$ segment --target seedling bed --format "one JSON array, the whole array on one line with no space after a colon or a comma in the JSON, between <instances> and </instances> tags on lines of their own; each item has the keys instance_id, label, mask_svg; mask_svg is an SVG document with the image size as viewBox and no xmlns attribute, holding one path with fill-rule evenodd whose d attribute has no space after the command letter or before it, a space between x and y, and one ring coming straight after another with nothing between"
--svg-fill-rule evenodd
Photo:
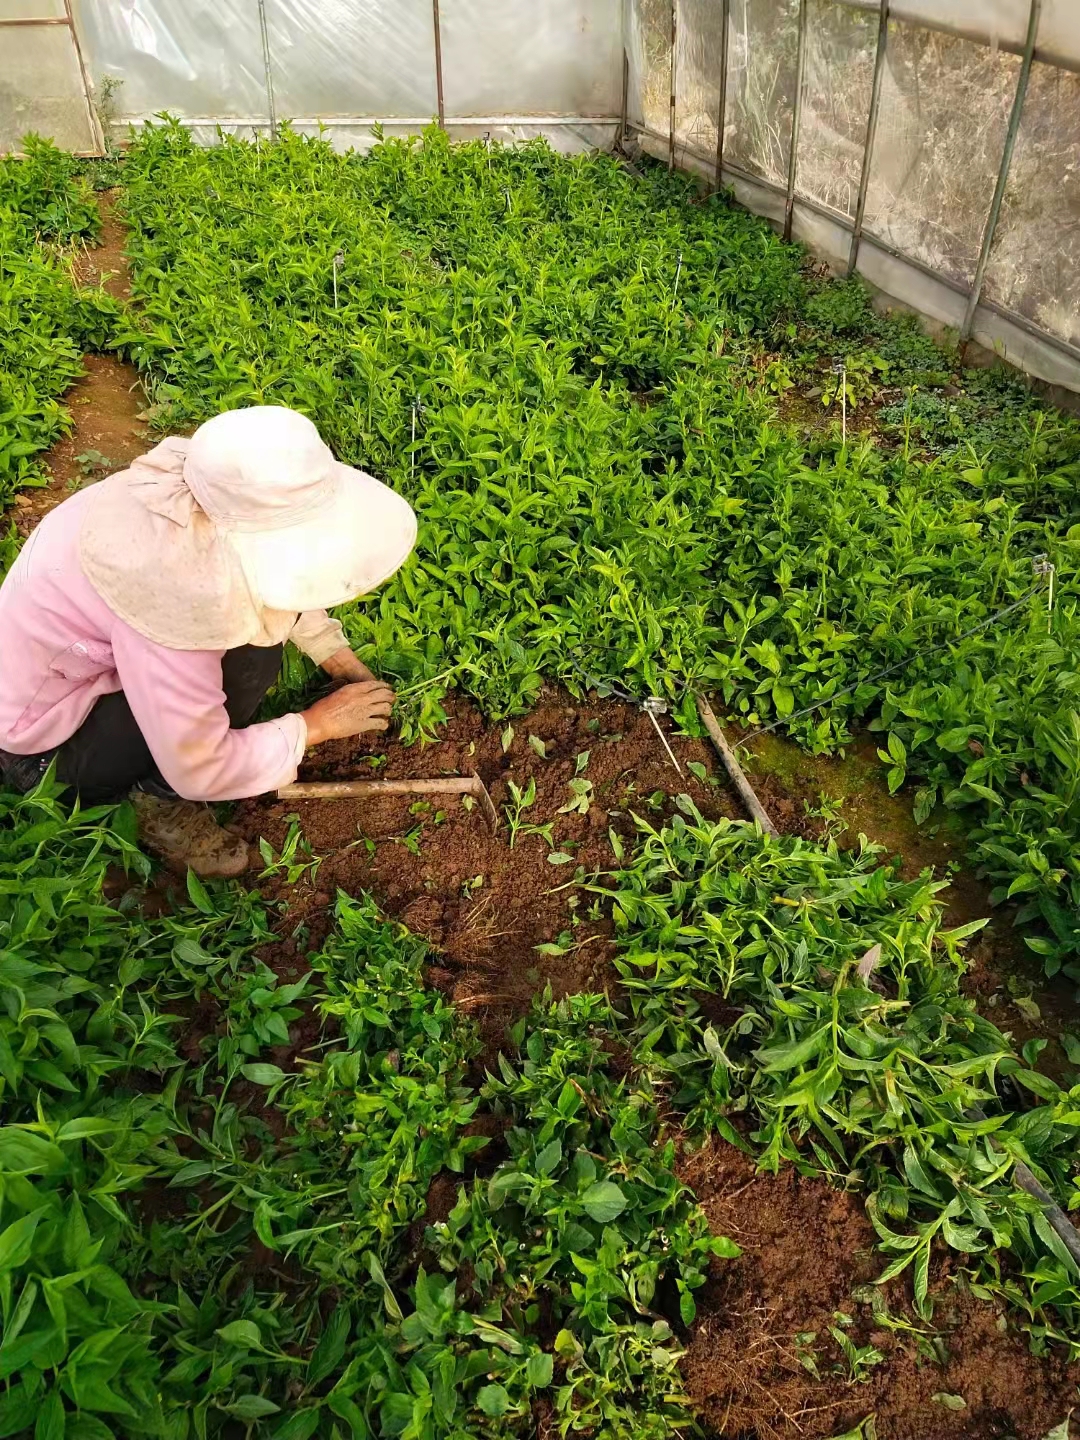
<instances>
[{"instance_id":1,"label":"seedling bed","mask_svg":"<svg viewBox=\"0 0 1080 1440\"><path fill-rule=\"evenodd\" d=\"M533 1440L673 1440L692 1426L741 1440L1069 1439L1080 1294L1043 1215L1009 1182L1010 1154L1031 1158L1064 1204L1074 1203L1080 1041L1051 1039L1031 999L996 983L1023 974L1006 924L972 934L991 897L968 871L942 912L921 872L971 852L1020 903L1034 953L1058 971L1080 947L1062 877L1070 845L1076 566L1074 498L1080 431L1004 377L968 373L908 324L875 316L858 286L828 286L761 224L655 170L633 181L617 162L475 146L382 147L368 163L295 138L202 151L168 123L148 130L123 166L127 240L106 203L105 248L75 257L76 280L117 269L103 290L74 292L50 242L96 238L98 213L67 158L39 147L8 184L0 281L41 354L0 328L25 438L0 454L4 493L35 481L35 454L57 437L80 350L113 348L141 367L146 405L114 355L98 357L71 395L75 432L53 452L53 482L18 508L21 534L73 484L226 404L282 401L312 412L343 457L379 472L413 498L424 518L418 559L374 601L344 611L350 639L403 693L394 740L327 747L308 766L311 779L481 773L502 816L497 835L463 805L246 802L233 816L263 852L264 871L249 889L149 876L125 814L71 816L49 795L0 798L5 984L33 998L0 1016L0 1240L5 1258L2 1433L82 1440L251 1436L251 1440ZM775 843L746 828L707 741L694 737L693 688L707 689L734 737L772 723L811 749L848 748L841 767L766 734L749 740L750 777L782 834ZM640 706L598 699L592 676L670 699L675 772ZM1029 551L1054 553L1059 609L1048 617ZM848 359L850 443L836 427L836 350ZM275 704L297 704L313 676L291 656ZM860 830L903 857L897 868L858 848ZM1007 602L1012 628L963 630ZM873 676L902 654L908 660L886 689ZM956 654L925 650L956 634Z\"/></svg>"}]
</instances>

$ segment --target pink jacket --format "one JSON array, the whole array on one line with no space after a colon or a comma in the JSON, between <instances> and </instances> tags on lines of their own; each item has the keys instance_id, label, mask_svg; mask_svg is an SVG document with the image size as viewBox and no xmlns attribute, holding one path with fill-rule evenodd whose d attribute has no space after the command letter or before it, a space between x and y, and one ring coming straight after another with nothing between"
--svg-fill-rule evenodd
<instances>
[{"instance_id":1,"label":"pink jacket","mask_svg":"<svg viewBox=\"0 0 1080 1440\"><path fill-rule=\"evenodd\" d=\"M307 739L305 723L298 713L235 731L230 728L222 685L222 650L171 650L144 637L114 614L85 578L79 559L77 541L89 490L77 493L48 514L30 536L0 588L0 749L17 754L38 754L60 745L77 731L99 697L122 689L163 778L184 798L209 801L245 798L294 781ZM300 615L289 638L319 663L345 643L340 625L321 611Z\"/></svg>"}]
</instances>

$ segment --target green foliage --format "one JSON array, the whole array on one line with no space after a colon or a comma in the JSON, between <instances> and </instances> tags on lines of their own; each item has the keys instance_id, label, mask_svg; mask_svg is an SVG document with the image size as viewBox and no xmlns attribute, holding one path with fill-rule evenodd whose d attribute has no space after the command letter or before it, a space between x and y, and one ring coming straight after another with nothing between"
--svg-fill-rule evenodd
<instances>
[{"instance_id":1,"label":"green foliage","mask_svg":"<svg viewBox=\"0 0 1080 1440\"><path fill-rule=\"evenodd\" d=\"M532 1330L542 1317L559 1331L553 1346L565 1370L553 1400L563 1425L615 1436L666 1436L689 1418L675 1368L679 1353L673 1330L694 1320L694 1291L704 1282L710 1255L735 1256L739 1248L723 1238L710 1238L703 1215L674 1174L675 1144L658 1136L657 1114L649 1088L614 1078L610 1037L620 1018L603 996L579 995L554 1004L548 996L513 1032L521 1060L499 1059L499 1076L489 1075L483 1092L503 1122L508 1156L486 1179L462 1188L447 1220L429 1229L428 1242L444 1270L471 1271L473 1303L496 1296L502 1321L521 1334Z\"/></svg>"},{"instance_id":2,"label":"green foliage","mask_svg":"<svg viewBox=\"0 0 1080 1440\"><path fill-rule=\"evenodd\" d=\"M985 922L943 931L937 881L903 882L872 845L846 852L792 838L772 838L743 823L703 821L686 796L680 814L661 832L639 820L646 841L633 865L619 873L612 907L624 949L619 964L636 1022L636 1056L666 1086L691 1125L713 1129L742 1144L730 1117L749 1109L762 1164L775 1170L784 1161L868 1190L870 1214L890 1260L882 1280L912 1267L916 1306L929 1316L928 1277L932 1248L941 1243L969 1258L985 1285L999 1285L1025 1309L1036 1340L1053 1333L1074 1343L1080 1292L1075 1264L1032 1198L1010 1178L1014 1160L1024 1160L1065 1205L1076 1160L1079 1089L1068 1093L1021 1061L1002 1034L961 995L962 942Z\"/></svg>"},{"instance_id":3,"label":"green foliage","mask_svg":"<svg viewBox=\"0 0 1080 1440\"><path fill-rule=\"evenodd\" d=\"M231 404L286 402L310 413L342 457L385 476L412 499L421 513L422 539L415 560L372 601L345 607L341 618L363 657L408 687L426 678L433 684L405 710L411 734L438 721L438 700L452 679L498 715L527 708L547 673L580 687L579 666L601 675L627 669L655 689L697 669L713 643L707 561L726 543L737 508L726 504L719 456L700 474L682 474L688 429L717 424L723 450L732 430L755 432L765 410L731 383L728 335L749 332L798 292L799 257L758 222L718 202L691 207L689 182L657 171L643 185L608 157L559 158L540 143L503 151L478 144L452 147L435 127L421 146L387 142L365 160L289 134L271 148L228 142L210 151L195 147L180 126L146 130L124 165L137 315L127 344L151 378L161 424L189 424ZM681 253L683 288L673 290Z\"/></svg>"},{"instance_id":4,"label":"green foliage","mask_svg":"<svg viewBox=\"0 0 1080 1440\"><path fill-rule=\"evenodd\" d=\"M481 1090L466 1081L478 1045L472 1026L422 980L426 946L380 917L370 901L339 896L334 929L297 979L286 979L251 952L272 942L275 914L255 892L188 879L188 894L157 918L140 911L136 887L115 907L103 895L123 867L138 881L149 868L132 843L129 810L66 810L49 777L32 796L0 795L0 1311L0 1433L179 1439L232 1435L238 1422L270 1440L365 1433L433 1440L531 1433L534 1403L544 1394L568 1427L668 1440L688 1419L675 1332L689 1321L711 1256L738 1253L729 1242L711 1239L702 1215L673 1172L674 1155L645 1088L620 1078L601 1044L620 1019L601 996L540 1003ZM457 1203L416 1250L433 1181L461 1177ZM480 1175L474 1161L504 1129L506 1153Z\"/></svg>"},{"instance_id":5,"label":"green foliage","mask_svg":"<svg viewBox=\"0 0 1080 1440\"><path fill-rule=\"evenodd\" d=\"M59 398L82 373L81 357L85 350L104 346L120 307L102 291L75 290L55 246L96 238L101 226L92 194L76 175L74 158L43 140L27 136L25 158L0 160L0 506L6 503L17 486L45 483L36 457L70 428L70 417Z\"/></svg>"},{"instance_id":6,"label":"green foliage","mask_svg":"<svg viewBox=\"0 0 1080 1440\"><path fill-rule=\"evenodd\" d=\"M107 868L121 864L144 874L148 864L125 836L130 818L122 812L111 829L107 810L66 811L48 778L31 797L0 794L0 977L4 998L0 1037L0 1373L7 1384L0 1400L0 1429L15 1435L45 1415L52 1434L64 1434L64 1413L82 1412L85 1435L112 1434L101 1417L122 1417L130 1435L158 1434L162 1421L152 1331L158 1307L141 1303L122 1276L128 1219L121 1202L157 1165L170 1125L162 1091L177 1061L168 1036L169 1018L147 1008L133 989L155 960L151 941L103 899Z\"/></svg>"},{"instance_id":7,"label":"green foliage","mask_svg":"<svg viewBox=\"0 0 1080 1440\"><path fill-rule=\"evenodd\" d=\"M399 709L406 738L437 727L447 686L463 687L495 717L527 709L546 676L580 691L589 675L676 698L686 686L709 686L744 724L780 723L810 749L836 749L866 719L895 733L886 746L892 788L919 776L921 817L938 801L963 808L977 834L975 857L1008 889L1018 878L1052 969L1079 949L1072 767L1057 742L1080 707L1076 676L1080 426L1041 408L1018 379L966 371L907 319L878 315L859 283L827 284L802 274L800 253L720 198L697 201L689 181L653 167L637 180L609 156L559 157L543 146L453 145L435 128L420 143L385 142L363 159L287 133L275 147L233 140L201 150L177 123L145 128L124 163L136 306L126 344L150 378L161 425L189 425L229 405L282 402L309 412L344 459L375 471L408 495L421 515L416 557L375 597L342 608L342 621L364 660L408 692ZM877 402L893 445L804 438L773 422L772 390L797 383L835 402L838 360L848 365L849 400ZM1033 588L1032 557L1046 552L1057 567L1058 608L1049 634L1042 591L993 625L967 633ZM983 759L936 742L965 728L987 748ZM306 684L306 666L288 667L282 704ZM887 690L874 675L899 664ZM788 378L770 385L767 359Z\"/></svg>"}]
</instances>

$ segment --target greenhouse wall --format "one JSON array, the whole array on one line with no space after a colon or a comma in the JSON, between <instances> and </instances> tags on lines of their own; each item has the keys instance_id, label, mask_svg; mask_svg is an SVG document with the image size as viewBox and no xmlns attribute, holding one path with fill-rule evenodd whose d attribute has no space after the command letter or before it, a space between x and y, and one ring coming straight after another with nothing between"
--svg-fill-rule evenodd
<instances>
[{"instance_id":1,"label":"greenhouse wall","mask_svg":"<svg viewBox=\"0 0 1080 1440\"><path fill-rule=\"evenodd\" d=\"M878 290L1052 384L1080 392L1080 6L1069 0L773 0L627 0L626 35L630 81L625 126L648 153L732 187L738 199L825 258L838 273L858 272Z\"/></svg>"},{"instance_id":2,"label":"greenhouse wall","mask_svg":"<svg viewBox=\"0 0 1080 1440\"><path fill-rule=\"evenodd\" d=\"M322 131L337 148L370 146L376 133L413 134L437 117L456 138L524 139L540 134L565 151L632 141L669 164L731 187L739 201L810 247L840 273L858 272L878 290L1049 382L1080 393L1080 5L1071 0L691 0L294 0L0 0L0 148L15 149L22 134L34 129L79 152L100 152L107 129L118 135L164 110L177 115L207 144L219 133L272 134L285 117L304 133Z\"/></svg>"}]
</instances>

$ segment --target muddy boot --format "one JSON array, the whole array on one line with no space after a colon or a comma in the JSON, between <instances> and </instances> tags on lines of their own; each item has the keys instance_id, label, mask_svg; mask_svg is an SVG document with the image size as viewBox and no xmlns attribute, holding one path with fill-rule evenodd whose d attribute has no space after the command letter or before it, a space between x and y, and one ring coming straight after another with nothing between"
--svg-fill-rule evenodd
<instances>
[{"instance_id":1,"label":"muddy boot","mask_svg":"<svg viewBox=\"0 0 1080 1440\"><path fill-rule=\"evenodd\" d=\"M248 843L235 833L218 826L206 804L177 799L165 800L141 791L133 791L130 798L137 814L139 839L144 846L174 868L183 871L188 867L201 877L232 877L240 874L249 867Z\"/></svg>"}]
</instances>

